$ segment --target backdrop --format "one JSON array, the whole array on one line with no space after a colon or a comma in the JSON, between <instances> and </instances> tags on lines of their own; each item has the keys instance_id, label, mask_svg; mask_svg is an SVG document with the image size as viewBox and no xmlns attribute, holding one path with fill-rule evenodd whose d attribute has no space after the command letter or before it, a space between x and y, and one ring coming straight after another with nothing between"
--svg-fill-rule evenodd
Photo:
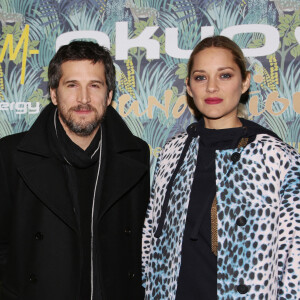
<instances>
[{"instance_id":1,"label":"backdrop","mask_svg":"<svg viewBox=\"0 0 300 300\"><path fill-rule=\"evenodd\" d=\"M185 84L187 59L195 45L202 39L213 34L222 34L234 39L244 51L252 77L249 101L247 105L250 119L272 130L299 151L300 139L300 0L295 0L112 0L0 0L0 36L0 137L29 129L41 110L49 101L47 82L47 66L58 47L74 39L88 39L96 41L110 49L114 58L117 75L117 85L113 105L123 118L133 133L148 142L151 152L152 174L160 149L170 137L184 130L194 120L187 106Z\"/></svg>"}]
</instances>

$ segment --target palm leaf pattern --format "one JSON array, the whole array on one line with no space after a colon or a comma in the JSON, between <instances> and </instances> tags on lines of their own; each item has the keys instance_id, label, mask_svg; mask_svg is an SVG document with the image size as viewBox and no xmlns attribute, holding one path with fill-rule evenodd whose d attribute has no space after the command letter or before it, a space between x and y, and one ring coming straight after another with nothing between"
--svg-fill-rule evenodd
<instances>
[{"instance_id":1,"label":"palm leaf pattern","mask_svg":"<svg viewBox=\"0 0 300 300\"><path fill-rule=\"evenodd\" d=\"M268 24L277 28L280 33L280 47L272 56L248 58L248 64L253 76L250 97L257 97L256 109L259 113L255 114L250 110L249 115L251 119L274 131L284 140L299 150L300 138L300 116L294 109L295 93L300 92L300 47L294 35L295 30L300 24L300 13L298 9L288 11L283 9L279 10L274 1L248 0L112 0L2 0L0 6L0 47L3 47L7 33L12 32L17 42L26 24L30 26L29 37L30 49L38 49L40 54L27 56L25 85L20 84L21 64L20 53L17 61L10 61L8 52L0 63L2 79L0 105L5 102L11 104L24 101L41 103L41 107L48 103L47 68L50 60L55 52L56 39L60 34L71 31L89 30L104 32L110 38L111 54L115 56L116 22L127 22L129 38L137 38L146 26L159 26L152 38L160 41L160 58L156 60L147 60L145 48L133 48L129 50L128 60L114 60L117 71L117 87L114 97L114 105L118 111L120 107L119 99L124 95L129 99L125 106L125 112L133 105L138 105L139 113L146 112L138 117L133 111L124 119L131 131L148 142L152 152L152 174L160 148L174 135L185 130L194 119L189 110L183 106L183 113L176 119L172 112L178 100L185 96L186 59L172 57L165 51L166 28L178 28L178 48L190 51L201 39L201 29L205 26L213 26L215 35L230 26L244 24ZM0 111L0 137L29 129L37 115L27 114L19 114L10 109ZM243 48L256 48L264 45L264 35L257 33L248 33L235 36L234 40ZM283 107L281 102L273 102L272 111L265 110L270 93L278 91L278 97L288 99L290 105L277 117L273 112L281 111ZM157 106L149 108L149 98L153 97L164 108L167 94L171 97L167 113ZM17 22L21 15L25 23ZM132 16L134 11L137 15L138 20ZM152 12L156 13L156 25ZM278 4L285 1L277 0ZM252 106L248 104L248 110Z\"/></svg>"}]
</instances>

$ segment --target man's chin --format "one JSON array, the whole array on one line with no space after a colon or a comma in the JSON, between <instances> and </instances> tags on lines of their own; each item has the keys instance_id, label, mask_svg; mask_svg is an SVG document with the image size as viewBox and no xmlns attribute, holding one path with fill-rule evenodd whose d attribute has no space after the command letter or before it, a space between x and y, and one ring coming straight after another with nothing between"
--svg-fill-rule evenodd
<instances>
[{"instance_id":1,"label":"man's chin","mask_svg":"<svg viewBox=\"0 0 300 300\"><path fill-rule=\"evenodd\" d=\"M63 120L64 124L65 124L69 131L77 135L78 136L86 137L91 135L96 131L98 130L100 126L101 120L93 118L92 120L88 120L80 118L80 120L68 119L70 120Z\"/></svg>"},{"instance_id":2,"label":"man's chin","mask_svg":"<svg viewBox=\"0 0 300 300\"><path fill-rule=\"evenodd\" d=\"M89 136L96 132L98 130L103 119L103 115L102 118L95 112L93 113L83 114L77 114L77 113L73 111L69 111L68 115L66 116L62 114L59 115L62 122L67 127L68 131L69 131L78 136L85 137Z\"/></svg>"},{"instance_id":3,"label":"man's chin","mask_svg":"<svg viewBox=\"0 0 300 300\"><path fill-rule=\"evenodd\" d=\"M86 137L91 135L96 132L99 128L99 125L92 125L88 126L69 126L69 130L76 134L77 136Z\"/></svg>"}]
</instances>

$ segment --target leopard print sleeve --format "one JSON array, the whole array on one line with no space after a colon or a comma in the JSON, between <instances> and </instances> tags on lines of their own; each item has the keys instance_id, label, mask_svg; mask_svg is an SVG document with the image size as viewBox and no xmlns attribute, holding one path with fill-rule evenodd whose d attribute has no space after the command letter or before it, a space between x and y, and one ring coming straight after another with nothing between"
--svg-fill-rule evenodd
<instances>
[{"instance_id":1,"label":"leopard print sleeve","mask_svg":"<svg viewBox=\"0 0 300 300\"><path fill-rule=\"evenodd\" d=\"M157 183L156 179L157 175L160 165L160 158L161 158L163 154L163 150L162 150L159 157L158 158L155 168L154 176L153 185L150 196L150 200L148 206L144 223L143 231L142 248L142 286L145 287L146 281L146 275L148 272L148 264L150 252L151 244L151 240L153 233L153 209L155 198L155 191Z\"/></svg>"},{"instance_id":2,"label":"leopard print sleeve","mask_svg":"<svg viewBox=\"0 0 300 300\"><path fill-rule=\"evenodd\" d=\"M284 168L288 171L285 175L280 193L281 202L279 220L278 241L279 239L278 260L278 285L279 283L277 299L281 300L292 299L300 299L300 156L292 149L288 147L289 153L287 153Z\"/></svg>"}]
</instances>

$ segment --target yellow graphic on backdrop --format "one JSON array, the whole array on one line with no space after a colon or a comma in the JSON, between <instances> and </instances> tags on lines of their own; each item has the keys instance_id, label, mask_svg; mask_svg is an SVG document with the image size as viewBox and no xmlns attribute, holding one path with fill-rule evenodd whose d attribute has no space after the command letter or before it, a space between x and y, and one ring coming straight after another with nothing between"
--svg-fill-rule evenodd
<instances>
[{"instance_id":1,"label":"yellow graphic on backdrop","mask_svg":"<svg viewBox=\"0 0 300 300\"><path fill-rule=\"evenodd\" d=\"M4 73L3 72L1 64L0 67L0 99L3 100L4 100L4 96L2 92L2 91L4 88L4 81L3 77Z\"/></svg>"},{"instance_id":2,"label":"yellow graphic on backdrop","mask_svg":"<svg viewBox=\"0 0 300 300\"><path fill-rule=\"evenodd\" d=\"M148 96L148 105L145 111L141 112L139 110L139 101L137 100L132 101L131 95L125 94L118 98L118 103L114 102L114 106L116 109L119 104L118 110L120 115L124 118L128 116L132 112L136 117L140 117L146 114L149 119L153 119L153 111L155 107L159 108L160 110L164 112L166 119L170 118L169 117L171 99L173 94L173 90L166 90L164 94L164 104L160 103L154 96ZM185 95L178 98L175 104L171 109L171 113L174 118L177 119L182 115L187 107L187 100Z\"/></svg>"},{"instance_id":3,"label":"yellow graphic on backdrop","mask_svg":"<svg viewBox=\"0 0 300 300\"><path fill-rule=\"evenodd\" d=\"M133 100L131 96L127 94L122 95L118 99L118 103L116 102L113 103L114 108L118 108L119 114L124 118L125 118L132 113L137 117L140 117L146 114L149 119L153 119L153 112L154 108L160 109L165 115L167 120L170 116L170 111L173 118L178 119L185 111L188 108L187 99L185 95L180 96L177 100L174 106L170 110L170 104L171 98L173 93L172 90L166 90L164 96L164 100L162 104L153 96L148 96L147 108L141 113L139 109L139 104L138 100ZM266 111L274 116L278 116L284 113L291 104L293 109L296 113L300 114L300 92L295 92L293 95L293 104L290 103L289 99L285 98L280 98L277 91L272 92L266 97L264 110L259 111L259 102L261 101L258 96L259 91L249 92L251 96L249 102L249 111L252 116L258 116ZM282 107L280 111L275 111L273 108L273 104L280 103Z\"/></svg>"},{"instance_id":4,"label":"yellow graphic on backdrop","mask_svg":"<svg viewBox=\"0 0 300 300\"><path fill-rule=\"evenodd\" d=\"M15 49L14 48L13 44L14 40L13 34L7 34L4 43L2 50L0 54L0 63L2 63L3 62L6 51L8 50L10 60L13 61L16 59L18 54L23 46L22 65L21 75L21 79L20 83L24 85L25 79L26 65L28 53L29 35L29 25L25 25L25 27L22 34L20 39ZM31 49L30 51L29 49L29 54L39 54L39 50L35 49Z\"/></svg>"}]
</instances>

